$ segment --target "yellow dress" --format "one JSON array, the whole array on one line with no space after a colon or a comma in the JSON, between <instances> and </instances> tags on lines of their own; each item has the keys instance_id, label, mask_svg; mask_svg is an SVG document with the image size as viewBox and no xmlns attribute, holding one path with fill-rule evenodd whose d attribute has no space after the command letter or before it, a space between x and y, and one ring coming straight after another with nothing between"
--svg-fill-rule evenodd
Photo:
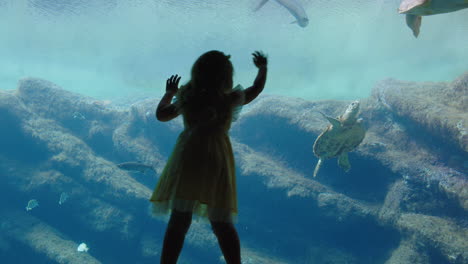
<instances>
[{"instance_id":1,"label":"yellow dress","mask_svg":"<svg viewBox=\"0 0 468 264\"><path fill-rule=\"evenodd\" d=\"M233 107L226 113L214 113L209 120L200 121L200 115L194 114L183 114L184 124L184 129L179 136L173 151L161 175L150 200L153 204L153 213L157 214L166 213L173 209L184 212L192 212L197 215L208 218L213 221L231 222L237 214L237 199L235 169L234 158L231 144L228 133L234 115L238 112L240 107Z\"/></svg>"}]
</instances>

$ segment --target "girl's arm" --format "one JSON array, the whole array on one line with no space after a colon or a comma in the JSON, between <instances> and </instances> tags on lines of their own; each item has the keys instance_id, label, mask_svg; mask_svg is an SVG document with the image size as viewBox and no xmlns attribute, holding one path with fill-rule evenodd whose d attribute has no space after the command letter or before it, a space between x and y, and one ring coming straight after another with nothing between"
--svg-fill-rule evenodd
<instances>
[{"instance_id":1,"label":"girl's arm","mask_svg":"<svg viewBox=\"0 0 468 264\"><path fill-rule=\"evenodd\" d=\"M267 57L261 52L257 51L252 54L254 58L253 57L253 61L255 65L258 69L258 73L254 82L252 86L244 90L245 98L244 105L249 103L257 97L263 90L266 82L267 72Z\"/></svg>"},{"instance_id":2,"label":"girl's arm","mask_svg":"<svg viewBox=\"0 0 468 264\"><path fill-rule=\"evenodd\" d=\"M158 105L155 113L157 120L164 122L169 121L177 117L179 114L175 105L171 103L174 96L177 92L178 88L178 84L181 77L177 75L173 75L166 81L166 92L161 100Z\"/></svg>"},{"instance_id":3,"label":"girl's arm","mask_svg":"<svg viewBox=\"0 0 468 264\"><path fill-rule=\"evenodd\" d=\"M159 103L155 113L156 115L157 120L164 122L169 121L173 119L179 115L175 105L171 103L174 94L167 91Z\"/></svg>"}]
</instances>

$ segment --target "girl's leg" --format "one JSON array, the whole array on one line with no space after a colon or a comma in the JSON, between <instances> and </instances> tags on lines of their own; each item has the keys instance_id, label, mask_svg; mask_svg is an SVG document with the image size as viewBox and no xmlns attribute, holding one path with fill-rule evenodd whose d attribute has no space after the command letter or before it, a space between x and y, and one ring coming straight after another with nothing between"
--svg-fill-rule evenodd
<instances>
[{"instance_id":1,"label":"girl's leg","mask_svg":"<svg viewBox=\"0 0 468 264\"><path fill-rule=\"evenodd\" d=\"M221 222L217 222L211 221L211 225L214 232L217 238L225 259L228 264L241 264L240 247L240 243L238 235L236 229L232 223Z\"/></svg>"},{"instance_id":2,"label":"girl's leg","mask_svg":"<svg viewBox=\"0 0 468 264\"><path fill-rule=\"evenodd\" d=\"M190 226L192 219L192 212L180 212L173 209L166 231L163 246L161 257L161 264L176 264L184 243L185 236Z\"/></svg>"}]
</instances>

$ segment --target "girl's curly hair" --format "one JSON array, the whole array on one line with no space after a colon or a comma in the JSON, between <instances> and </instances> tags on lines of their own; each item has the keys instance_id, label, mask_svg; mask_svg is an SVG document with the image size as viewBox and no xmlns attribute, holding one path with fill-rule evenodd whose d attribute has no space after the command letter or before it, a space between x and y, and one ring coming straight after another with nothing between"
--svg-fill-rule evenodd
<instances>
[{"instance_id":1,"label":"girl's curly hair","mask_svg":"<svg viewBox=\"0 0 468 264\"><path fill-rule=\"evenodd\" d=\"M234 69L229 56L219 51L213 50L201 55L194 64L191 71L191 80L180 88L176 96L179 109L184 113L196 112L204 108L211 107L217 112L223 112L227 107L225 99L228 92L232 90Z\"/></svg>"}]
</instances>

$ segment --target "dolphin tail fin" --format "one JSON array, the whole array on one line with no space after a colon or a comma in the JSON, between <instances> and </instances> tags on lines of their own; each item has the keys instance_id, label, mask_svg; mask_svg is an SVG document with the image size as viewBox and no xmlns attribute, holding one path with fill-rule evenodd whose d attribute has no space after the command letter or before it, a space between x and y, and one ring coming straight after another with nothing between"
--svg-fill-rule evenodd
<instances>
[{"instance_id":1,"label":"dolphin tail fin","mask_svg":"<svg viewBox=\"0 0 468 264\"><path fill-rule=\"evenodd\" d=\"M416 37L417 38L420 32L421 23L422 21L422 17L417 15L406 14L406 22L408 27L412 30L414 37Z\"/></svg>"},{"instance_id":2,"label":"dolphin tail fin","mask_svg":"<svg viewBox=\"0 0 468 264\"><path fill-rule=\"evenodd\" d=\"M267 1L268 3L268 0L261 0L257 7L254 9L254 12L258 11L258 10L266 4Z\"/></svg>"}]
</instances>

